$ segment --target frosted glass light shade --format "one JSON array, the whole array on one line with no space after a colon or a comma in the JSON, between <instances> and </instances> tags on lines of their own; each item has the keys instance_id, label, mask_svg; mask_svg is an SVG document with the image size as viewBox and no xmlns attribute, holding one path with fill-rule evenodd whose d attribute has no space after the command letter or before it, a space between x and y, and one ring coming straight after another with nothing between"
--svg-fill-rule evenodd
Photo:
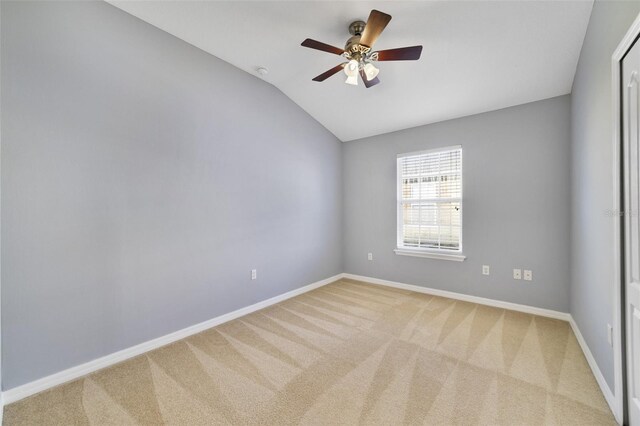
<instances>
[{"instance_id":1,"label":"frosted glass light shade","mask_svg":"<svg viewBox=\"0 0 640 426\"><path fill-rule=\"evenodd\" d=\"M348 77L357 76L359 64L356 60L351 60L345 65L344 70L345 73Z\"/></svg>"},{"instance_id":2,"label":"frosted glass light shade","mask_svg":"<svg viewBox=\"0 0 640 426\"><path fill-rule=\"evenodd\" d=\"M347 84L354 85L358 85L357 73L356 75L350 76L348 76L345 82Z\"/></svg>"},{"instance_id":3,"label":"frosted glass light shade","mask_svg":"<svg viewBox=\"0 0 640 426\"><path fill-rule=\"evenodd\" d=\"M364 66L363 70L368 81L370 81L374 79L378 75L379 71L372 63L368 63Z\"/></svg>"}]
</instances>

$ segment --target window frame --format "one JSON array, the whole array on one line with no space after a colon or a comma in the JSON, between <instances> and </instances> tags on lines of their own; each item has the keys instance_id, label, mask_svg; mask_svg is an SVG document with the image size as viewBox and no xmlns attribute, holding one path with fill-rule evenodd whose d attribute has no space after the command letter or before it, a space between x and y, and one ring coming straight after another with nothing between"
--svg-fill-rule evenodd
<instances>
[{"instance_id":1,"label":"window frame","mask_svg":"<svg viewBox=\"0 0 640 426\"><path fill-rule=\"evenodd\" d=\"M462 261L467 258L463 254L463 218L464 214L463 201L464 196L463 185L463 152L462 145L455 145L451 146L437 148L400 154L397 155L396 164L396 185L397 189L396 204L396 214L397 218L396 235L396 247L393 251L398 255L411 256L443 260ZM455 200L460 202L460 237L458 249L426 248L408 247L403 245L403 229L402 200L402 170L401 163L402 159L408 157L457 150L460 152L460 198L451 198L448 200ZM442 199L443 202L448 199Z\"/></svg>"}]
</instances>

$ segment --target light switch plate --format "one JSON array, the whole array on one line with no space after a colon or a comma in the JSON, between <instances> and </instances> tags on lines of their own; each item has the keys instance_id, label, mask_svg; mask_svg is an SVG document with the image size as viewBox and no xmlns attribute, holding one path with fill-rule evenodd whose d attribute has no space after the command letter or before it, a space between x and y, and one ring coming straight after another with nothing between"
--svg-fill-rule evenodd
<instances>
[{"instance_id":1,"label":"light switch plate","mask_svg":"<svg viewBox=\"0 0 640 426\"><path fill-rule=\"evenodd\" d=\"M482 274L485 275L490 275L490 266L488 265L482 265Z\"/></svg>"},{"instance_id":2,"label":"light switch plate","mask_svg":"<svg viewBox=\"0 0 640 426\"><path fill-rule=\"evenodd\" d=\"M528 281L532 281L533 277L532 272L531 270L524 270L524 277L523 275L524 280Z\"/></svg>"},{"instance_id":3,"label":"light switch plate","mask_svg":"<svg viewBox=\"0 0 640 426\"><path fill-rule=\"evenodd\" d=\"M523 279L522 278L522 270L520 269L513 269L513 278L517 280Z\"/></svg>"}]
</instances>

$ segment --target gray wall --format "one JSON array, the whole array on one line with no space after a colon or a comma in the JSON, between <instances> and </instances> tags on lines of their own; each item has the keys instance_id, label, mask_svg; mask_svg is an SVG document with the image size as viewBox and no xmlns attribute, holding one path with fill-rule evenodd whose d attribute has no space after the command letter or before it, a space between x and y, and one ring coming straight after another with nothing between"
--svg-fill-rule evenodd
<instances>
[{"instance_id":1,"label":"gray wall","mask_svg":"<svg viewBox=\"0 0 640 426\"><path fill-rule=\"evenodd\" d=\"M341 142L273 87L105 3L1 2L2 80L2 339L3 383L5 390L305 285L341 272ZM258 268L258 281L250 281L250 269Z\"/></svg>"},{"instance_id":2,"label":"gray wall","mask_svg":"<svg viewBox=\"0 0 640 426\"><path fill-rule=\"evenodd\" d=\"M606 212L614 207L612 203L613 179L612 160L612 133L611 56L640 10L640 2L595 1L578 65L572 92L572 263L571 312L609 386L613 389L614 380L613 351L607 340L607 323L613 323L613 298L614 274L613 243L613 218Z\"/></svg>"},{"instance_id":3,"label":"gray wall","mask_svg":"<svg viewBox=\"0 0 640 426\"><path fill-rule=\"evenodd\" d=\"M345 272L568 312L569 306L569 212L570 97L564 96L529 104L345 143L343 149L345 256ZM466 259L463 263L395 255L394 250L396 243L396 154L459 144L463 146L463 243ZM512 280L512 268L533 269L533 282ZM491 276L483 276L480 271L483 264L491 265ZM372 252L375 260L367 261L367 252Z\"/></svg>"}]
</instances>

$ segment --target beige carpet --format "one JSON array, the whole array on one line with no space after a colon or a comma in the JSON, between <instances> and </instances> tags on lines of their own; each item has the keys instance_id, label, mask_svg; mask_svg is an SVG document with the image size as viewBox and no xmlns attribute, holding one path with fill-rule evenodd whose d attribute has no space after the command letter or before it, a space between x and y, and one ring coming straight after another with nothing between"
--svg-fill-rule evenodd
<instances>
[{"instance_id":1,"label":"beige carpet","mask_svg":"<svg viewBox=\"0 0 640 426\"><path fill-rule=\"evenodd\" d=\"M616 424L567 322L433 296L343 280L316 290L56 388L5 407L4 423L10 425L92 425L318 424L329 425L376 424L488 424L522 425L527 424Z\"/></svg>"}]
</instances>

